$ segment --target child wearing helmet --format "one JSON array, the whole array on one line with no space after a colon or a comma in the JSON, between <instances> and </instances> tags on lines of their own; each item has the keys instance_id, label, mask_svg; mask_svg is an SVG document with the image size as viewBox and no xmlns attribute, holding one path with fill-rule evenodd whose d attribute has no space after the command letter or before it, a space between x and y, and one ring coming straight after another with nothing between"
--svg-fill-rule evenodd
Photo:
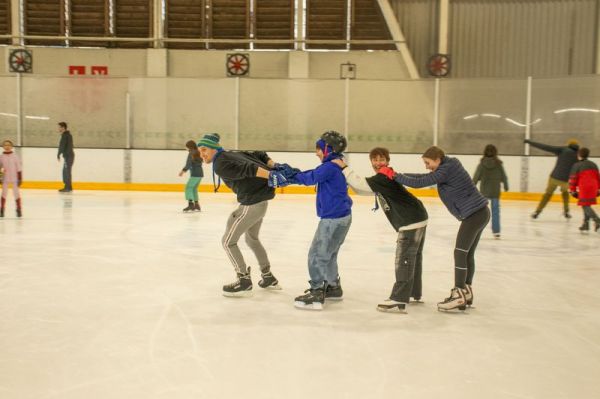
<instances>
[{"instance_id":1,"label":"child wearing helmet","mask_svg":"<svg viewBox=\"0 0 600 399\"><path fill-rule=\"evenodd\" d=\"M315 169L297 173L289 180L294 183L308 186L315 185L317 189L316 205L317 209L317 214L321 219L311 245L308 256L308 264L310 279L310 288L302 295L295 298L295 306L302 309L322 310L325 299L334 300L342 300L343 293L338 272L337 256L351 225L352 217L351 213L352 201L349 197L346 180L340 168L331 161L342 157L347 145L346 138L336 131L327 131L316 142L316 154L322 163Z\"/></svg>"}]
</instances>

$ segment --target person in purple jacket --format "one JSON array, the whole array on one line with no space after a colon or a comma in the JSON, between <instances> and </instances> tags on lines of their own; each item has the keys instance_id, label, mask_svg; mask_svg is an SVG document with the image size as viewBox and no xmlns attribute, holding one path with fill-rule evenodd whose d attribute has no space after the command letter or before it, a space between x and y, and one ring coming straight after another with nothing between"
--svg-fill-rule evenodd
<instances>
[{"instance_id":1,"label":"person in purple jacket","mask_svg":"<svg viewBox=\"0 0 600 399\"><path fill-rule=\"evenodd\" d=\"M404 185L415 188L419 188L437 185L438 195L451 214L461 222L457 236L454 252L455 274L455 283L448 298L438 304L438 310L464 310L473 303L473 295L472 284L475 268L474 254L483 230L491 218L487 200L477 189L469 175L458 159L446 156L443 150L435 146L433 146L426 150L422 157L426 167L432 173L422 174L408 174L396 173L390 168L381 168L379 172Z\"/></svg>"},{"instance_id":2,"label":"person in purple jacket","mask_svg":"<svg viewBox=\"0 0 600 399\"><path fill-rule=\"evenodd\" d=\"M316 143L316 154L323 163L315 169L297 173L291 178L289 182L310 186L317 185L317 195L316 199L317 215L321 218L314 236L308 255L308 266L310 278L310 288L302 295L295 298L295 306L302 309L322 310L325 299L336 300L342 300L343 293L338 272L337 256L351 225L352 217L351 213L352 201L349 196L347 184L341 168L330 161L341 158L347 144L346 138L336 131L326 131Z\"/></svg>"}]
</instances>

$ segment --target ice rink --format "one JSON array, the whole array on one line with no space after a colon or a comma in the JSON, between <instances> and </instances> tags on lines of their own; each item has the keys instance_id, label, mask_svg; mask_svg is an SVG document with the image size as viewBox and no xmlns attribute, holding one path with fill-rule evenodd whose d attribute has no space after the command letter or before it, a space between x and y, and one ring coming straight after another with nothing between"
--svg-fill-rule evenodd
<instances>
[{"instance_id":1,"label":"ice rink","mask_svg":"<svg viewBox=\"0 0 600 399\"><path fill-rule=\"evenodd\" d=\"M83 191L61 195L53 191L23 190L24 218L15 218L13 197L9 195L6 218L0 220L1 242L0 285L0 399L44 399L357 398L545 398L599 398L600 381L600 234L580 235L581 210L573 205L573 220L563 220L559 203L551 203L537 221L529 218L535 202L502 202L502 240L494 240L487 226L477 253L477 270L474 282L475 308L461 314L438 313L435 303L447 296L453 284L453 246L458 224L435 197L423 199L430 215L424 253L424 304L410 304L408 314L386 314L375 311L377 302L387 297L394 281L393 265L396 235L382 212L372 213L373 197L354 197L353 225L338 258L345 300L327 305L323 312L295 310L292 299L307 289L307 253L318 220L312 195L281 195L271 202L262 230L262 238L283 291L265 292L258 287L259 269L253 268L254 294L253 298L226 298L221 295L221 286L234 280L234 271L219 243L228 214L237 206L233 195L201 193L202 213L183 214L183 193L117 192ZM248 264L255 265L254 257L241 243Z\"/></svg>"}]
</instances>

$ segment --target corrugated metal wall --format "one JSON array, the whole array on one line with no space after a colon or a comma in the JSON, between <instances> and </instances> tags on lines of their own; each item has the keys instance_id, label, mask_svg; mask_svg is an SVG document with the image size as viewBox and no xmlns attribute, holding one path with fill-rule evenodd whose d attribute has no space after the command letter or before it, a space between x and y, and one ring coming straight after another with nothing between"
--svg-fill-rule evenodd
<instances>
[{"instance_id":1,"label":"corrugated metal wall","mask_svg":"<svg viewBox=\"0 0 600 399\"><path fill-rule=\"evenodd\" d=\"M390 0L390 3L405 37L408 46L419 71L419 74L424 77L428 76L426 65L428 60L431 55L437 52L437 35L438 29L437 14L439 0Z\"/></svg>"},{"instance_id":2,"label":"corrugated metal wall","mask_svg":"<svg viewBox=\"0 0 600 399\"><path fill-rule=\"evenodd\" d=\"M558 76L576 74L591 74L595 72L595 51L597 16L597 0L450 0L450 37L449 50L453 63L452 77L514 77L537 76Z\"/></svg>"}]
</instances>

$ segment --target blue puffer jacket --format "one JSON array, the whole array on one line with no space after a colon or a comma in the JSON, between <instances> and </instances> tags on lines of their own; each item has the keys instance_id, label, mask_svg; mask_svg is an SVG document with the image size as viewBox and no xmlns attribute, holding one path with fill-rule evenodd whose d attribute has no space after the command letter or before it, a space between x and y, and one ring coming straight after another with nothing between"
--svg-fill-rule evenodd
<instances>
[{"instance_id":1,"label":"blue puffer jacket","mask_svg":"<svg viewBox=\"0 0 600 399\"><path fill-rule=\"evenodd\" d=\"M344 217L351 214L352 201L348 194L347 183L340 167L330 162L332 159L339 158L339 154L332 153L325 158L322 164L315 169L296 174L293 180L299 184L310 186L311 185L317 185L317 196L316 200L317 214L320 218L327 219L334 219Z\"/></svg>"},{"instance_id":2,"label":"blue puffer jacket","mask_svg":"<svg viewBox=\"0 0 600 399\"><path fill-rule=\"evenodd\" d=\"M395 180L404 185L415 188L419 188L437 185L439 196L451 214L461 221L467 218L477 211L487 206L488 201L477 189L472 180L458 159L445 156L437 169L433 172L425 174L397 174Z\"/></svg>"}]
</instances>

